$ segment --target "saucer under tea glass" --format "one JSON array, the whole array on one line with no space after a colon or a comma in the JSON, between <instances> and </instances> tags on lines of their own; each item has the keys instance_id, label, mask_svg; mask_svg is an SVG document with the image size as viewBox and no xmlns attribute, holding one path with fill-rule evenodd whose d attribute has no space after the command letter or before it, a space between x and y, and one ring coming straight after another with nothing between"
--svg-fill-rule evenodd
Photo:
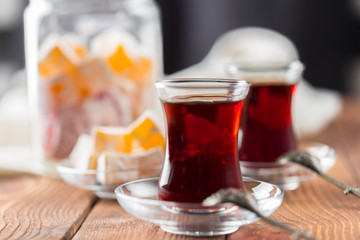
<instances>
[{"instance_id":1,"label":"saucer under tea glass","mask_svg":"<svg viewBox=\"0 0 360 240\"><path fill-rule=\"evenodd\" d=\"M206 211L200 203L187 203L170 201L166 201L159 199L158 184L159 178L150 178L126 183L116 188L115 193L119 203L125 211L138 218L158 225L165 231L176 234L195 236L211 236L228 234L237 231L241 226L255 222L260 219L256 215L248 210L239 207L232 204L222 204L212 207L207 207ZM250 193L256 199L259 211L266 216L270 215L279 208L283 200L284 192L280 188L275 185L248 178L243 178L243 185L245 190Z\"/></svg>"}]
</instances>

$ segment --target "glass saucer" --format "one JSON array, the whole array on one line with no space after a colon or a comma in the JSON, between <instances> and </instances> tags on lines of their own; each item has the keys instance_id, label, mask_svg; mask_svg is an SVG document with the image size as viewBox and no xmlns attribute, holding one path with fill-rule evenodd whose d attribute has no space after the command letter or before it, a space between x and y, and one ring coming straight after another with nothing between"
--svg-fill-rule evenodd
<instances>
[{"instance_id":1,"label":"glass saucer","mask_svg":"<svg viewBox=\"0 0 360 240\"><path fill-rule=\"evenodd\" d=\"M123 208L129 213L139 218L159 225L164 230L171 233L178 234L196 236L210 236L227 234L236 231L240 226L254 222L259 219L256 215L249 211L238 207L232 204L223 204L212 207L204 207L199 203L183 203L159 200L158 195L158 178L150 178L126 183L116 188L115 193L118 201ZM284 192L275 185L255 180L243 178L245 189L253 195L257 200L260 212L267 216L271 215L282 203Z\"/></svg>"},{"instance_id":2,"label":"glass saucer","mask_svg":"<svg viewBox=\"0 0 360 240\"><path fill-rule=\"evenodd\" d=\"M114 191L116 187L126 182L136 180L142 178L146 178L159 176L161 171L162 165L159 165L152 167L134 169L120 170L114 170L102 171L86 169L82 169L74 168L71 163L68 159L58 162L55 166L56 170L62 179L67 183L74 186L92 191L100 198L109 199L116 199Z\"/></svg>"},{"instance_id":3,"label":"glass saucer","mask_svg":"<svg viewBox=\"0 0 360 240\"><path fill-rule=\"evenodd\" d=\"M240 161L240 164L243 177L244 176L259 180L268 182L274 184L278 186L284 190L294 190L299 187L301 182L315 177L317 174L310 170L298 164L291 163L284 165L274 163L256 162L248 162ZM299 149L304 150L316 156L320 159L320 168L324 173L333 167L336 161L336 151L332 148L324 144L318 143L303 143L299 145Z\"/></svg>"}]
</instances>

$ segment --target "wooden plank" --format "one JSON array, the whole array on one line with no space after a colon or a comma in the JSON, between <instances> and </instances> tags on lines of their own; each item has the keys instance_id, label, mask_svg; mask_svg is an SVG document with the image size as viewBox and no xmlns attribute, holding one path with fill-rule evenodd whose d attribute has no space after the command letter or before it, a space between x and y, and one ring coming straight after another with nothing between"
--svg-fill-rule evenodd
<instances>
[{"instance_id":1,"label":"wooden plank","mask_svg":"<svg viewBox=\"0 0 360 240\"><path fill-rule=\"evenodd\" d=\"M91 192L72 187L62 182L61 180L29 175L18 175L12 176L0 177L0 239L69 239L73 236L80 226L97 199Z\"/></svg>"},{"instance_id":2,"label":"wooden plank","mask_svg":"<svg viewBox=\"0 0 360 240\"><path fill-rule=\"evenodd\" d=\"M284 203L281 207L272 217L278 221L286 223L293 227L303 231L310 232L319 239L360 239L360 230L359 226L360 218L359 212L360 208L360 200L352 196L345 196L340 189L329 184L320 178L317 178L303 183L301 187L294 191L287 192ZM340 153L338 161L334 169L328 173L344 181L352 182L353 176L350 175L344 176L338 173L347 172L348 166L345 161L342 161L344 155Z\"/></svg>"},{"instance_id":3,"label":"wooden plank","mask_svg":"<svg viewBox=\"0 0 360 240\"><path fill-rule=\"evenodd\" d=\"M360 239L360 200L354 196L348 195L344 195L340 189L331 185L321 178L317 178L304 182L297 190L286 192L284 203L271 217L280 222L283 222L297 229L309 232L319 239ZM336 149L338 156L336 164L328 173L330 175L348 184L355 186L359 181L359 164L355 163L359 161L360 152L360 118L359 114L354 118L355 109L360 107L360 103L354 104L348 101L345 106L345 111L339 118L324 131L316 136L305 140L325 143ZM251 239L288 239L291 235L273 226L265 225L261 220L259 222L242 227L239 231L229 236L228 240L237 239L244 239L248 237ZM356 141L359 145L355 145Z\"/></svg>"},{"instance_id":4,"label":"wooden plank","mask_svg":"<svg viewBox=\"0 0 360 240\"><path fill-rule=\"evenodd\" d=\"M341 127L340 130L341 135L339 137L344 142L344 146L348 155L346 156L348 161L351 165L351 169L355 172L357 182L356 180L357 185L360 185L360 125L360 100L349 100L345 102L343 112L339 118L339 123Z\"/></svg>"},{"instance_id":5,"label":"wooden plank","mask_svg":"<svg viewBox=\"0 0 360 240\"><path fill-rule=\"evenodd\" d=\"M180 235L170 234L162 230L159 226L136 218L125 212L120 206L117 201L105 200L100 200L93 209L84 223L74 237L74 240L81 239L88 239L107 240L111 239L132 240L146 240L151 239L155 240L168 239L198 240L200 238L182 236ZM212 239L216 240L225 239L224 235L219 237L207 238L205 239Z\"/></svg>"}]
</instances>

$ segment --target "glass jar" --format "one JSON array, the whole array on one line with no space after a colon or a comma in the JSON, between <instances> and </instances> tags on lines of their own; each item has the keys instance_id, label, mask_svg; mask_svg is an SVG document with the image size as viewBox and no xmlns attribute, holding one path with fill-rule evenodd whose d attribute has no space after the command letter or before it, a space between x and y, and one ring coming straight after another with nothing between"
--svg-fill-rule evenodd
<instances>
[{"instance_id":1,"label":"glass jar","mask_svg":"<svg viewBox=\"0 0 360 240\"><path fill-rule=\"evenodd\" d=\"M70 156L81 135L91 135L96 126L128 127L147 110L155 112L154 116L159 116L160 108L153 85L154 80L162 78L162 50L159 14L158 8L152 0L31 0L24 14L25 28L26 63L28 80L29 100L33 130L33 140L36 159L42 159L49 163L53 163Z\"/></svg>"}]
</instances>

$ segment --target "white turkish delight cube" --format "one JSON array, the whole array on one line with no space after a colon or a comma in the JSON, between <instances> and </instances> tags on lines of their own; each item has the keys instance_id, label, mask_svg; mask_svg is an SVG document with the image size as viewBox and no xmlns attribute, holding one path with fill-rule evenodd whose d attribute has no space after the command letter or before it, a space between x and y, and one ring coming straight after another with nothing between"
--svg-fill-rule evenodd
<instances>
[{"instance_id":1,"label":"white turkish delight cube","mask_svg":"<svg viewBox=\"0 0 360 240\"><path fill-rule=\"evenodd\" d=\"M154 148L149 150L137 153L131 153L127 154L123 153L114 153L108 152L101 155L98 160L98 171L97 178L100 183L104 185L114 185L141 178L148 177L159 176L161 168L163 161L163 153L161 148Z\"/></svg>"},{"instance_id":2,"label":"white turkish delight cube","mask_svg":"<svg viewBox=\"0 0 360 240\"><path fill-rule=\"evenodd\" d=\"M58 159L64 158L68 156L72 150L78 138L82 134L91 134L91 129L95 126L124 126L129 124L132 119L132 111L127 95L116 89L111 89L102 92L90 98L75 106L61 109L56 115L56 117L50 119L49 129L45 132L51 132L47 140L52 144L47 144L47 155L53 158Z\"/></svg>"}]
</instances>

